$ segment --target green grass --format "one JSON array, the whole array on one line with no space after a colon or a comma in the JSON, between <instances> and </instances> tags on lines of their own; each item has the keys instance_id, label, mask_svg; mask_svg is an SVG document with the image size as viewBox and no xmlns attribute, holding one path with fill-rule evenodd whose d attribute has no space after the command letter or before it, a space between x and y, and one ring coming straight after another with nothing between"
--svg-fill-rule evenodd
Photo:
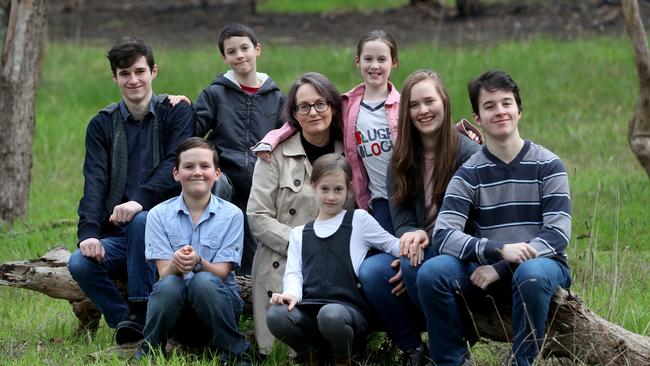
<instances>
[{"instance_id":1,"label":"green grass","mask_svg":"<svg viewBox=\"0 0 650 366\"><path fill-rule=\"evenodd\" d=\"M630 151L626 141L627 123L632 114L637 92L637 80L627 38L607 38L562 42L541 39L493 45L449 48L427 42L399 49L401 64L391 77L398 87L411 71L420 68L431 68L441 73L449 89L454 119L471 117L471 109L466 94L466 81L489 68L501 68L511 73L520 86L523 100L523 115L520 125L522 135L547 147L563 158L569 172L573 202L573 236L569 251L573 274L573 289L600 315L635 332L650 336L650 285L649 280L650 243L646 234L650 216L647 206L650 196L649 180ZM0 262L37 257L55 244L74 249L77 205L83 188L82 171L85 131L88 120L103 106L119 98L119 93L112 81L105 56L108 45L81 48L75 45L55 43L49 45L37 97L36 110L36 131L28 218L11 226L0 227ZM110 348L112 333L103 323L95 340L74 337L76 322L68 303L29 291L0 287L0 364L124 364L121 360L109 357L94 361L89 354ZM269 73L285 92L298 75L307 71L319 71L326 75L344 92L359 83L361 78L353 64L353 45L304 48L266 44L257 65L261 71ZM193 98L225 67L213 45L194 45L184 49L160 47L154 44L160 71L153 88L159 93L180 93ZM493 343L474 348L477 358L484 364L497 364ZM168 364L181 364L189 360L179 355ZM284 353L279 350L272 360L284 360ZM612 293L622 295L619 300Z\"/></svg>"}]
</instances>

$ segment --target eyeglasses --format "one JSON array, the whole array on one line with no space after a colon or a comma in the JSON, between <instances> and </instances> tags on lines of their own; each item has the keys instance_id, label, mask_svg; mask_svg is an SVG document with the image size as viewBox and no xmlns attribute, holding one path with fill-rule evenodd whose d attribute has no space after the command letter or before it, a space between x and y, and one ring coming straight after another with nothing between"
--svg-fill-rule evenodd
<instances>
[{"instance_id":1,"label":"eyeglasses","mask_svg":"<svg viewBox=\"0 0 650 366\"><path fill-rule=\"evenodd\" d=\"M295 111L300 115L308 115L310 112L312 107L316 110L314 111L321 113L327 111L329 108L329 103L326 101L319 101L313 104L301 104L295 107Z\"/></svg>"}]
</instances>

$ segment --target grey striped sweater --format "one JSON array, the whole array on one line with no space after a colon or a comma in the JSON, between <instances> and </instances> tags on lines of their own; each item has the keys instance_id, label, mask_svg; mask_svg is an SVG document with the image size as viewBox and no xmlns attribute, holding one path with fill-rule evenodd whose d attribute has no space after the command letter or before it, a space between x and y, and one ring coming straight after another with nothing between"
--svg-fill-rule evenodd
<instances>
[{"instance_id":1,"label":"grey striped sweater","mask_svg":"<svg viewBox=\"0 0 650 366\"><path fill-rule=\"evenodd\" d=\"M526 140L523 147L513 161L507 165L490 153L485 146L462 165L449 183L434 229L432 244L438 254L447 254L457 257L463 261L481 264L493 264L502 279L509 269L508 264L501 260L500 250L506 243L527 242L537 250L539 257L550 257L567 264L566 248L571 234L571 214L568 178L563 162L553 153L541 146ZM468 219L473 230L472 235L462 231Z\"/></svg>"}]
</instances>

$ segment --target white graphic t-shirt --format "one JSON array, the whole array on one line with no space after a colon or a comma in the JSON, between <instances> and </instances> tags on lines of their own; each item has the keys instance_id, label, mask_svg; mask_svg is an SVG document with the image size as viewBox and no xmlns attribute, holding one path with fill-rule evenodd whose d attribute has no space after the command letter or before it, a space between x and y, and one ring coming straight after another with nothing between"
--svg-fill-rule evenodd
<instances>
[{"instance_id":1,"label":"white graphic t-shirt","mask_svg":"<svg viewBox=\"0 0 650 366\"><path fill-rule=\"evenodd\" d=\"M362 101L356 123L356 140L358 153L361 158L369 178L369 189L371 193L371 199L380 198L387 198L386 181L386 174L393 148L390 129L387 122L386 113L384 107L385 101L374 102Z\"/></svg>"}]
</instances>

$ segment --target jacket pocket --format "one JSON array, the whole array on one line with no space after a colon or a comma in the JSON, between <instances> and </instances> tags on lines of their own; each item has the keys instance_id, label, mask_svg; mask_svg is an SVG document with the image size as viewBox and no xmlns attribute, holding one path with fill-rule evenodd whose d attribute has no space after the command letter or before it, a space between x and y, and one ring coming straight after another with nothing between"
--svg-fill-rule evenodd
<instances>
[{"instance_id":1,"label":"jacket pocket","mask_svg":"<svg viewBox=\"0 0 650 366\"><path fill-rule=\"evenodd\" d=\"M299 192L302 188L304 184L309 184L309 182L305 182L305 172L304 163L301 161L289 161L288 167L280 177L279 184L280 190L288 189L295 193Z\"/></svg>"}]
</instances>

